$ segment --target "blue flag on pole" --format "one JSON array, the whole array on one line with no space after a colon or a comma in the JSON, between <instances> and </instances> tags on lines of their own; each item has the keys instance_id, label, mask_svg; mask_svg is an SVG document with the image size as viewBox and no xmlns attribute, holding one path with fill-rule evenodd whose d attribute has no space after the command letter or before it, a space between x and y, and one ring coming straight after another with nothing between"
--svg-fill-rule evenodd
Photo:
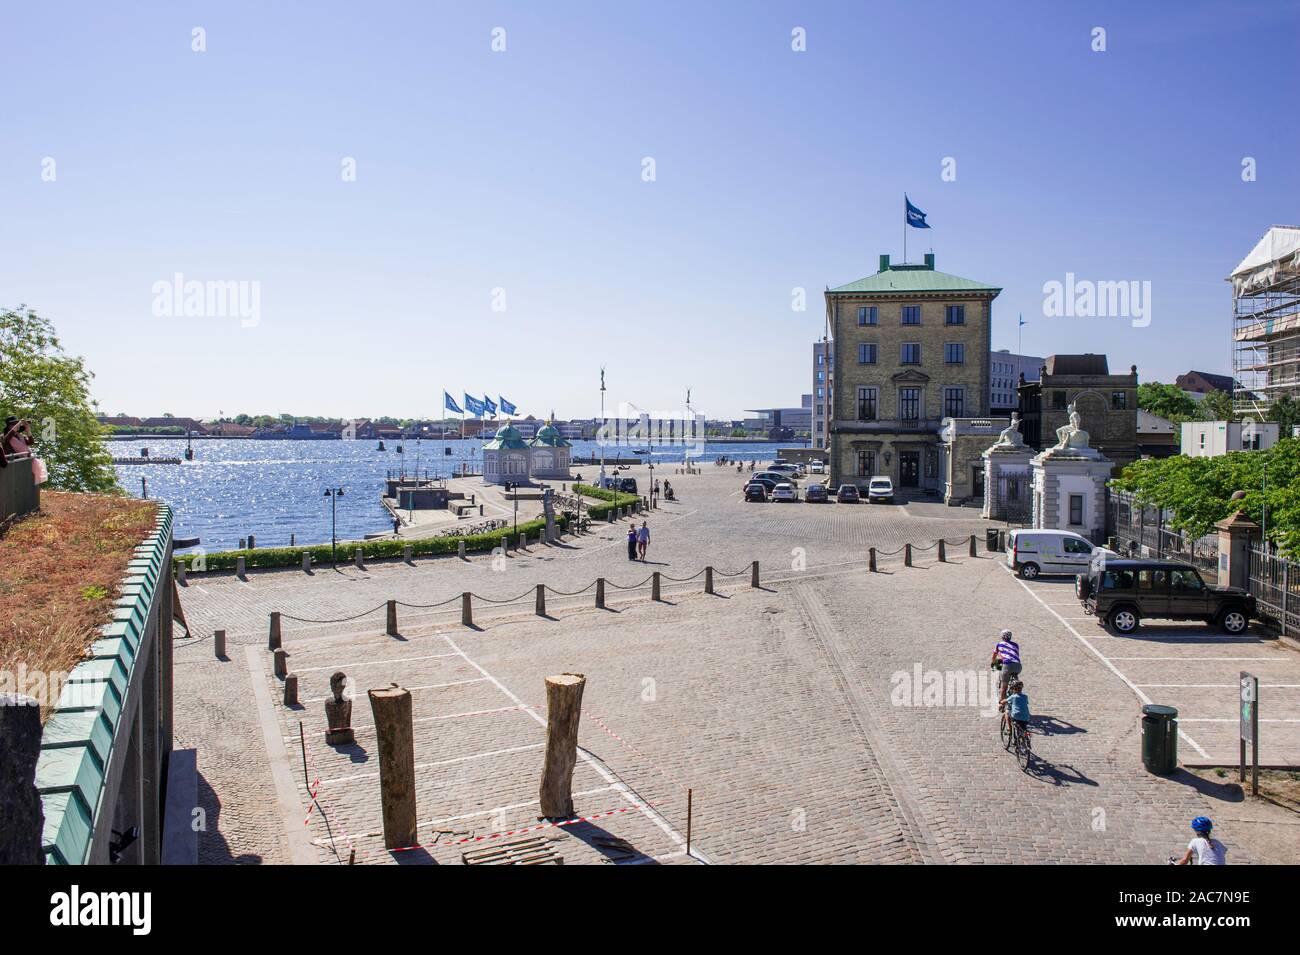
<instances>
[{"instance_id":1,"label":"blue flag on pole","mask_svg":"<svg viewBox=\"0 0 1300 955\"><path fill-rule=\"evenodd\" d=\"M517 406L510 402L502 396L499 395L499 404L502 412L508 415L513 415L517 410Z\"/></svg>"},{"instance_id":2,"label":"blue flag on pole","mask_svg":"<svg viewBox=\"0 0 1300 955\"><path fill-rule=\"evenodd\" d=\"M931 228L926 221L926 214L913 205L905 194L905 202L906 224L915 228Z\"/></svg>"},{"instance_id":3,"label":"blue flag on pole","mask_svg":"<svg viewBox=\"0 0 1300 955\"><path fill-rule=\"evenodd\" d=\"M464 413L462 409L446 391L444 391L444 408L454 413L462 414Z\"/></svg>"},{"instance_id":4,"label":"blue flag on pole","mask_svg":"<svg viewBox=\"0 0 1300 955\"><path fill-rule=\"evenodd\" d=\"M470 414L481 417L485 413L486 408L483 402L467 393L464 394L464 403L466 408Z\"/></svg>"},{"instance_id":5,"label":"blue flag on pole","mask_svg":"<svg viewBox=\"0 0 1300 955\"><path fill-rule=\"evenodd\" d=\"M495 417L497 413L497 406L490 398L485 395L483 399L483 404L487 411L491 416Z\"/></svg>"}]
</instances>

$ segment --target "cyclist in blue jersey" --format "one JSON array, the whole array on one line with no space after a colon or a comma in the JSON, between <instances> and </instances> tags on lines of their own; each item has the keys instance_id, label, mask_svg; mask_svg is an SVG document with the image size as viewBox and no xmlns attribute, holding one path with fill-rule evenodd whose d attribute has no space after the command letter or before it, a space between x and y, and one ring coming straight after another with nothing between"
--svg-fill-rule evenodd
<instances>
[{"instance_id":1,"label":"cyclist in blue jersey","mask_svg":"<svg viewBox=\"0 0 1300 955\"><path fill-rule=\"evenodd\" d=\"M1022 732L1027 732L1030 717L1029 700L1021 681L1015 680L1009 684L1010 692L1005 701L1006 710L1004 718L1015 722Z\"/></svg>"}]
</instances>

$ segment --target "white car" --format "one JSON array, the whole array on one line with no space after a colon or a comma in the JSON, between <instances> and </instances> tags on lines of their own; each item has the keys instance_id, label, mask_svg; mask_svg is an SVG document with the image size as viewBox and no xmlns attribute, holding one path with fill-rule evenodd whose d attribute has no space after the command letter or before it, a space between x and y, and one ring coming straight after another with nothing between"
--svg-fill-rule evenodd
<instances>
[{"instance_id":1,"label":"white car","mask_svg":"<svg viewBox=\"0 0 1300 955\"><path fill-rule=\"evenodd\" d=\"M813 460L809 466L809 472L813 474L825 474L825 463L819 460Z\"/></svg>"},{"instance_id":2,"label":"white car","mask_svg":"<svg viewBox=\"0 0 1300 955\"><path fill-rule=\"evenodd\" d=\"M870 478L867 495L868 503L875 503L880 502L893 503L894 497L894 490L891 478L878 476Z\"/></svg>"},{"instance_id":3,"label":"white car","mask_svg":"<svg viewBox=\"0 0 1300 955\"><path fill-rule=\"evenodd\" d=\"M776 485L771 494L771 499L774 502L787 501L797 502L799 499L797 491L791 483L781 483Z\"/></svg>"},{"instance_id":4,"label":"white car","mask_svg":"<svg viewBox=\"0 0 1300 955\"><path fill-rule=\"evenodd\" d=\"M796 476L800 475L800 468L796 465L784 463L775 463L768 468L769 471L776 472Z\"/></svg>"},{"instance_id":5,"label":"white car","mask_svg":"<svg viewBox=\"0 0 1300 955\"><path fill-rule=\"evenodd\" d=\"M1094 545L1080 534L1069 531L1050 529L1017 529L1008 533L1006 565L1024 579L1034 579L1041 574L1054 575L1070 575L1087 574L1093 557L1117 558L1118 554L1103 547Z\"/></svg>"}]
</instances>

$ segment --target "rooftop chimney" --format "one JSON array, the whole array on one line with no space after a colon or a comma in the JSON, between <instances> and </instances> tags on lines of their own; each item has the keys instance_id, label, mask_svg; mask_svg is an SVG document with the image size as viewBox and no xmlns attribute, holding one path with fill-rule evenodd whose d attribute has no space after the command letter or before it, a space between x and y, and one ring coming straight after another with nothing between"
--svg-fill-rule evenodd
<instances>
[{"instance_id":1,"label":"rooftop chimney","mask_svg":"<svg viewBox=\"0 0 1300 955\"><path fill-rule=\"evenodd\" d=\"M881 254L879 257L879 272L889 271L890 267L890 256L887 254Z\"/></svg>"},{"instance_id":2,"label":"rooftop chimney","mask_svg":"<svg viewBox=\"0 0 1300 955\"><path fill-rule=\"evenodd\" d=\"M935 265L935 257L933 253L926 253L924 257L924 264L927 269L933 270Z\"/></svg>"}]
</instances>

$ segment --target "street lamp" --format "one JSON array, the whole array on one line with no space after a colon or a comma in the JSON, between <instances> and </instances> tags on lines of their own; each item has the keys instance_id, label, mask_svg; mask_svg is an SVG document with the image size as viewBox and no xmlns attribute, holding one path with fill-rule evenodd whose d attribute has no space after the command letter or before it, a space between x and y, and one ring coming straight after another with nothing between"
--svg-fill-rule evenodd
<instances>
[{"instance_id":1,"label":"street lamp","mask_svg":"<svg viewBox=\"0 0 1300 955\"><path fill-rule=\"evenodd\" d=\"M651 507L655 507L655 502L656 494L653 475L655 464L651 461L648 466L649 472L648 485L648 489Z\"/></svg>"},{"instance_id":2,"label":"street lamp","mask_svg":"<svg viewBox=\"0 0 1300 955\"><path fill-rule=\"evenodd\" d=\"M517 539L518 532L518 525L517 521L518 509L518 496L517 491L519 486L517 482L507 482L506 489L512 493L514 504L514 534Z\"/></svg>"},{"instance_id":3,"label":"street lamp","mask_svg":"<svg viewBox=\"0 0 1300 955\"><path fill-rule=\"evenodd\" d=\"M331 508L332 520L331 537L332 557L333 565L337 565L336 509L338 498L344 496L344 490L342 487L333 489L325 488L323 496L331 499Z\"/></svg>"}]
</instances>

